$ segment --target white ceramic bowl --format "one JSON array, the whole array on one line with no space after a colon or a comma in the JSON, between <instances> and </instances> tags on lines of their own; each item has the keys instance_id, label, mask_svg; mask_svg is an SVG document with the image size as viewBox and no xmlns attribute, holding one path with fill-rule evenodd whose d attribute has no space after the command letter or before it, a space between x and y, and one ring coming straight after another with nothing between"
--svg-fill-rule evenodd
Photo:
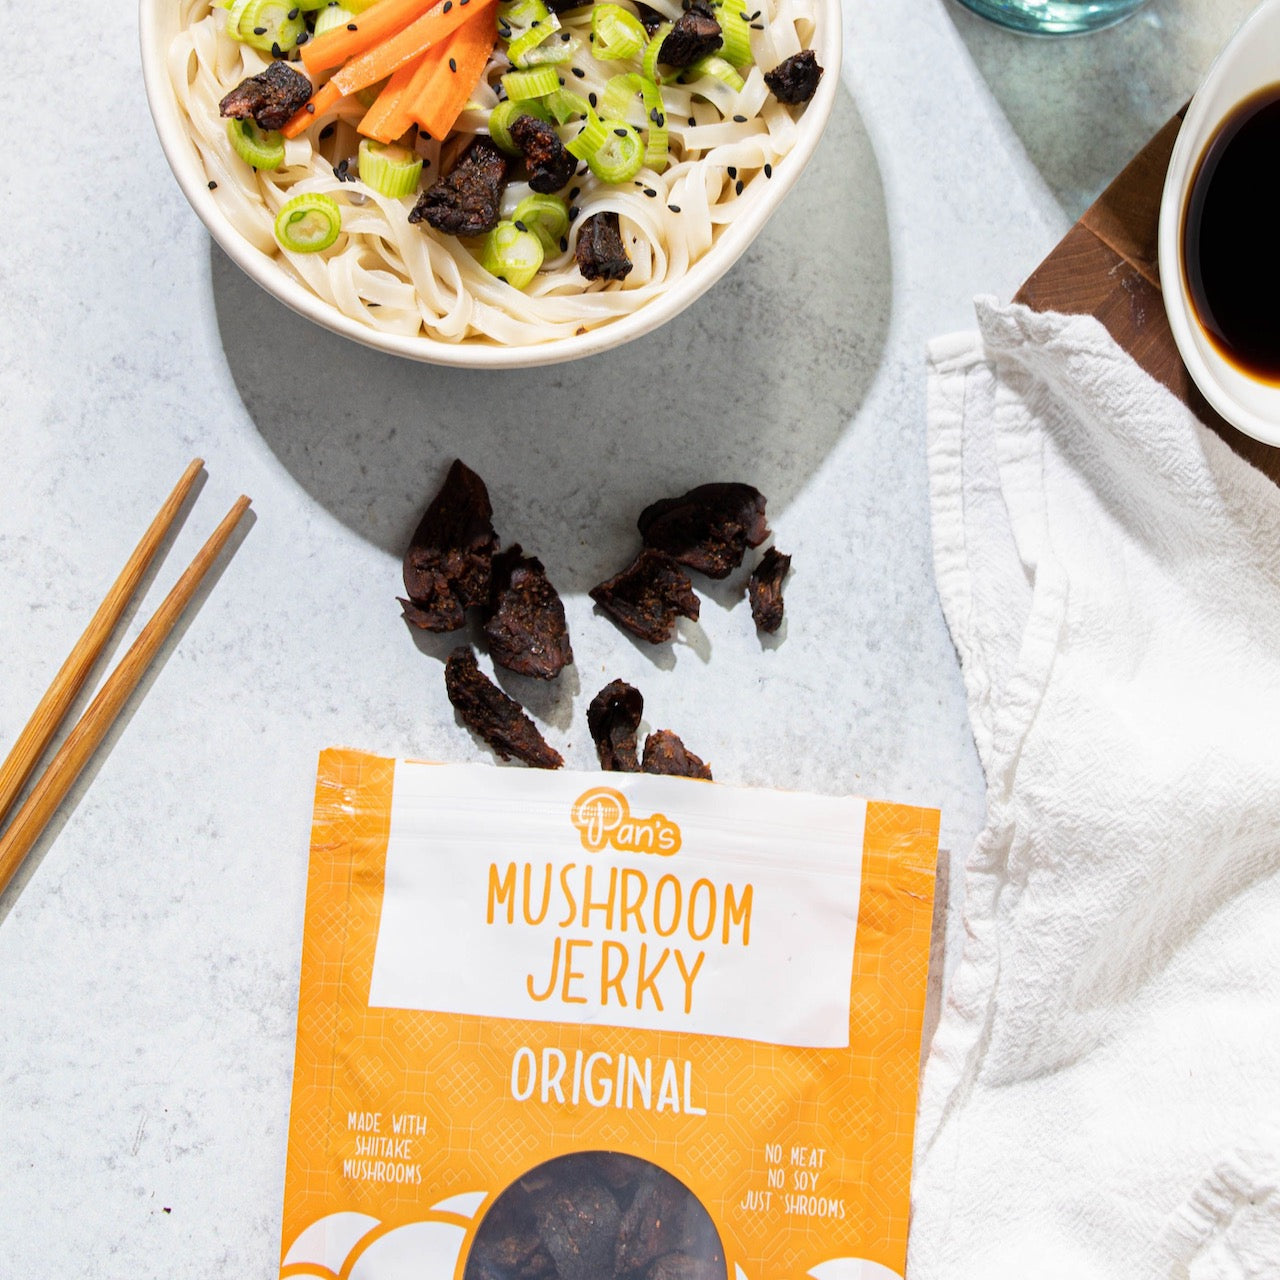
<instances>
[{"instance_id":1,"label":"white ceramic bowl","mask_svg":"<svg viewBox=\"0 0 1280 1280\"><path fill-rule=\"evenodd\" d=\"M1192 305L1182 252L1184 209L1200 160L1222 122L1239 102L1256 92L1280 81L1280 0L1266 0L1243 25L1219 55L1189 107L1172 155L1162 197L1158 244L1161 284L1167 314L1180 354L1204 398L1228 422L1253 437L1268 444L1280 445L1280 387L1247 376L1221 355L1202 330ZM1259 199L1275 176L1259 174Z\"/></svg>"},{"instance_id":2,"label":"white ceramic bowl","mask_svg":"<svg viewBox=\"0 0 1280 1280\"><path fill-rule=\"evenodd\" d=\"M455 343L423 336L407 337L382 333L348 317L286 275L273 258L248 243L226 220L207 185L207 179L171 85L164 59L179 22L178 7L167 0L140 0L140 40L145 89L162 148L185 196L222 249L260 286L303 316L332 331L379 350L435 364L491 369L539 366L566 361L601 352L652 331L693 303L733 265L760 231L809 162L831 114L839 84L842 55L840 0L818 0L818 22L812 47L825 71L815 94L799 118L796 145L775 168L772 181L753 184L759 191L751 207L727 226L709 251L676 283L638 309L589 332L530 345L504 346L486 340Z\"/></svg>"}]
</instances>

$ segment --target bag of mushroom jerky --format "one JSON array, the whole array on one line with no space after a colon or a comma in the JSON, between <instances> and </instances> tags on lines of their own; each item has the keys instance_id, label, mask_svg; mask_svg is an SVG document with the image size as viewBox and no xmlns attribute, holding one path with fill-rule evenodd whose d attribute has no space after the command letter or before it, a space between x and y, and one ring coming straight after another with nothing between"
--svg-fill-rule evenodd
<instances>
[{"instance_id":1,"label":"bag of mushroom jerky","mask_svg":"<svg viewBox=\"0 0 1280 1280\"><path fill-rule=\"evenodd\" d=\"M309 873L282 1236L281 1277L375 1280L789 1280L887 1280L904 1272L918 1063L931 923L938 812L878 802L736 788L673 777L430 765L333 749L320 757Z\"/></svg>"}]
</instances>

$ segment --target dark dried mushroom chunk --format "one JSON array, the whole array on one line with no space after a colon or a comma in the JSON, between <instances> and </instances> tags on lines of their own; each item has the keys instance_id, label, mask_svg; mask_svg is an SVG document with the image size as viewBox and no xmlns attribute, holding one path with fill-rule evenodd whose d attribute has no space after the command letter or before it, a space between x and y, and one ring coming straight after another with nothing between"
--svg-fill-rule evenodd
<instances>
[{"instance_id":1,"label":"dark dried mushroom chunk","mask_svg":"<svg viewBox=\"0 0 1280 1280\"><path fill-rule=\"evenodd\" d=\"M444 482L427 509L414 534L403 563L403 577L408 600L401 599L405 618L419 628L444 633L463 626L466 607L485 603L488 598L492 557L497 549L497 538L491 522L492 508L484 481L459 460L455 460Z\"/></svg>"},{"instance_id":2,"label":"dark dried mushroom chunk","mask_svg":"<svg viewBox=\"0 0 1280 1280\"><path fill-rule=\"evenodd\" d=\"M522 115L509 127L512 138L523 154L529 173L529 186L535 193L549 194L560 191L573 178L577 164L575 157L569 153L552 124L528 115Z\"/></svg>"},{"instance_id":3,"label":"dark dried mushroom chunk","mask_svg":"<svg viewBox=\"0 0 1280 1280\"><path fill-rule=\"evenodd\" d=\"M723 42L721 27L708 9L700 5L695 5L682 13L663 43L658 55L658 61L673 67L688 67L701 58L720 48Z\"/></svg>"},{"instance_id":4,"label":"dark dried mushroom chunk","mask_svg":"<svg viewBox=\"0 0 1280 1280\"><path fill-rule=\"evenodd\" d=\"M585 1168L580 1167L555 1180L532 1197L533 1212L542 1241L554 1261L560 1280L598 1280L609 1273L620 1221L618 1205L609 1187Z\"/></svg>"},{"instance_id":5,"label":"dark dried mushroom chunk","mask_svg":"<svg viewBox=\"0 0 1280 1280\"><path fill-rule=\"evenodd\" d=\"M656 1260L646 1273L646 1280L724 1280L725 1268L723 1261L702 1256L683 1253L670 1253Z\"/></svg>"},{"instance_id":6,"label":"dark dried mushroom chunk","mask_svg":"<svg viewBox=\"0 0 1280 1280\"><path fill-rule=\"evenodd\" d=\"M600 691L589 705L587 712L588 726L603 770L621 772L640 772L637 739L644 704L642 696L638 689L621 680L614 680Z\"/></svg>"},{"instance_id":7,"label":"dark dried mushroom chunk","mask_svg":"<svg viewBox=\"0 0 1280 1280\"><path fill-rule=\"evenodd\" d=\"M478 735L504 760L516 758L534 767L553 769L563 766L563 758L546 741L518 704L504 693L480 670L470 646L462 645L450 654L445 667L446 690L450 701L468 728Z\"/></svg>"},{"instance_id":8,"label":"dark dried mushroom chunk","mask_svg":"<svg viewBox=\"0 0 1280 1280\"><path fill-rule=\"evenodd\" d=\"M665 499L650 505L641 514L637 523L645 545L665 552L678 562L716 579L724 578L740 564L747 548L760 545L769 534L765 516L766 499L753 486L740 483L713 483L697 487L678 498Z\"/></svg>"},{"instance_id":9,"label":"dark dried mushroom chunk","mask_svg":"<svg viewBox=\"0 0 1280 1280\"><path fill-rule=\"evenodd\" d=\"M632 264L626 253L621 236L618 215L611 211L594 214L585 220L580 229L575 248L575 259L581 274L588 280L622 280L632 269Z\"/></svg>"},{"instance_id":10,"label":"dark dried mushroom chunk","mask_svg":"<svg viewBox=\"0 0 1280 1280\"><path fill-rule=\"evenodd\" d=\"M806 49L789 57L777 66L764 74L764 80L778 102L790 105L798 104L810 101L825 70L818 64L814 50Z\"/></svg>"},{"instance_id":11,"label":"dark dried mushroom chunk","mask_svg":"<svg viewBox=\"0 0 1280 1280\"><path fill-rule=\"evenodd\" d=\"M751 575L748 584L748 594L752 616L758 629L769 634L777 632L783 619L784 611L782 585L789 571L791 556L779 552L776 547L770 547L764 554Z\"/></svg>"},{"instance_id":12,"label":"dark dried mushroom chunk","mask_svg":"<svg viewBox=\"0 0 1280 1280\"><path fill-rule=\"evenodd\" d=\"M308 78L283 62L273 62L266 70L242 81L220 101L220 115L240 119L251 117L262 130L278 130L305 105L312 95L312 85Z\"/></svg>"},{"instance_id":13,"label":"dark dried mushroom chunk","mask_svg":"<svg viewBox=\"0 0 1280 1280\"><path fill-rule=\"evenodd\" d=\"M494 662L519 674L544 679L554 679L573 659L563 604L538 558L525 556L518 543L493 558L486 620L484 630Z\"/></svg>"},{"instance_id":14,"label":"dark dried mushroom chunk","mask_svg":"<svg viewBox=\"0 0 1280 1280\"><path fill-rule=\"evenodd\" d=\"M693 591L690 579L671 557L660 551L646 549L622 572L591 589L590 596L600 607L626 629L641 639L656 644L671 640L675 633L676 619L679 615L696 621L700 615L700 601Z\"/></svg>"},{"instance_id":15,"label":"dark dried mushroom chunk","mask_svg":"<svg viewBox=\"0 0 1280 1280\"><path fill-rule=\"evenodd\" d=\"M437 231L458 236L476 236L492 230L500 219L501 200L508 167L508 158L485 137L477 137L464 151L451 171L422 193L409 216L410 223L425 221Z\"/></svg>"},{"instance_id":16,"label":"dark dried mushroom chunk","mask_svg":"<svg viewBox=\"0 0 1280 1280\"><path fill-rule=\"evenodd\" d=\"M645 1269L660 1256L678 1250L684 1240L686 1208L692 1199L683 1185L670 1176L660 1174L643 1179L621 1219L614 1254L614 1274L618 1276Z\"/></svg>"},{"instance_id":17,"label":"dark dried mushroom chunk","mask_svg":"<svg viewBox=\"0 0 1280 1280\"><path fill-rule=\"evenodd\" d=\"M686 749L681 739L674 733L668 730L656 730L648 735L643 751L642 770L646 773L712 780L711 767Z\"/></svg>"}]
</instances>

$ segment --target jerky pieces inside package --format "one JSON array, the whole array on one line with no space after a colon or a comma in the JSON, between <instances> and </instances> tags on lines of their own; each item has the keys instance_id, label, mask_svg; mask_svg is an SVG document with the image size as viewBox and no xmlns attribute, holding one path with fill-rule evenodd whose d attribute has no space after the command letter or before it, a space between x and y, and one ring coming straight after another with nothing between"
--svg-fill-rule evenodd
<instances>
[{"instance_id":1,"label":"jerky pieces inside package","mask_svg":"<svg viewBox=\"0 0 1280 1280\"><path fill-rule=\"evenodd\" d=\"M487 766L441 766L334 750L320 757L305 920L280 1276L325 1280L659 1280L887 1280L904 1274L911 1156L939 818L936 811L861 800L744 789L657 775L511 771Z\"/></svg>"}]
</instances>

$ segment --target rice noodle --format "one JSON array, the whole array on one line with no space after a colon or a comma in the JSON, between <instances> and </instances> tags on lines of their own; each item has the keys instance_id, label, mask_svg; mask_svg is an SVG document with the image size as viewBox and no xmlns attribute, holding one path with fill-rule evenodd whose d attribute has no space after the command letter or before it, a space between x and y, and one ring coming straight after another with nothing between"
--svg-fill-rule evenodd
<instances>
[{"instance_id":1,"label":"rice noodle","mask_svg":"<svg viewBox=\"0 0 1280 1280\"><path fill-rule=\"evenodd\" d=\"M662 87L670 144L670 162L662 175L643 168L633 181L611 187L589 174L573 179L578 212L562 252L551 254L523 293L486 272L477 261L478 246L407 221L417 195L393 200L336 175L334 165L355 157L362 106L349 99L286 146L284 163L276 171L256 171L234 155L218 103L238 82L267 68L271 59L226 34L226 11L209 0L178 0L182 28L168 50L169 77L217 202L231 226L252 245L277 260L284 272L347 316L378 331L455 342L477 341L526 346L605 325L644 306L703 256L730 222L759 197L765 163L776 164L795 144L794 113L769 95L761 73L813 39L816 0L760 0L751 35L756 61L739 92L713 79ZM275 240L272 223L287 199L304 192L327 193L343 207L343 232L330 249L312 254L284 251ZM623 281L587 283L579 273L572 252L583 220L604 211L616 212L633 269ZM508 67L500 45L459 126L460 134L442 145L422 136L416 148L424 160L424 184L432 183L474 133L485 131L488 111L499 99L492 85ZM609 77L626 68L589 56L590 6L560 15L561 26L582 41L574 62L585 74L568 82L574 92L602 94ZM513 181L502 205L506 217L528 186ZM653 8L672 18L680 15L680 0L648 0ZM639 107L632 123L645 126Z\"/></svg>"}]
</instances>

